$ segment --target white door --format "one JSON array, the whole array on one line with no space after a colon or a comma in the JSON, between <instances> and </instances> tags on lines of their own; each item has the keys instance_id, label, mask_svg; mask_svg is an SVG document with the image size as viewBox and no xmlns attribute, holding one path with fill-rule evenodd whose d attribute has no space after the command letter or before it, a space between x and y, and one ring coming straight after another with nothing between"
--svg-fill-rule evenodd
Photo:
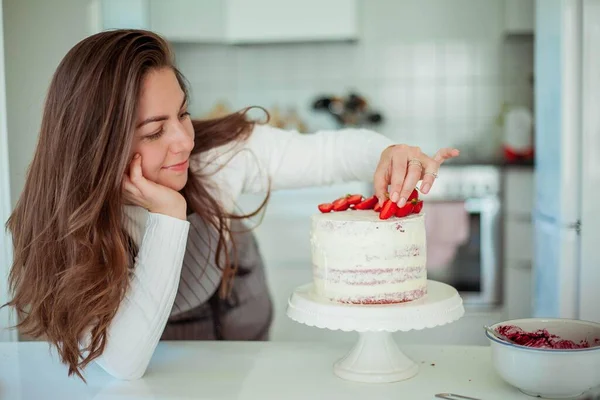
<instances>
[{"instance_id":1,"label":"white door","mask_svg":"<svg viewBox=\"0 0 600 400\"><path fill-rule=\"evenodd\" d=\"M8 301L7 290L7 275L11 264L12 256L12 246L5 229L5 224L11 209L10 195L9 174L7 128L6 87L5 82L3 24L2 3L0 0L0 305L4 304ZM9 341L16 340L16 334L14 330L8 330L4 328L14 325L14 319L8 308L5 307L0 310L0 341Z\"/></svg>"}]
</instances>

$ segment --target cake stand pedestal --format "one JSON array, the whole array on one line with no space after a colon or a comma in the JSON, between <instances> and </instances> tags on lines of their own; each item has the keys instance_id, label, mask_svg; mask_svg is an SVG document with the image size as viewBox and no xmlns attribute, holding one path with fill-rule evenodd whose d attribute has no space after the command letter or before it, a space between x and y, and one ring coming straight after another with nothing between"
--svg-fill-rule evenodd
<instances>
[{"instance_id":1,"label":"cake stand pedestal","mask_svg":"<svg viewBox=\"0 0 600 400\"><path fill-rule=\"evenodd\" d=\"M392 335L393 332L425 329L443 325L456 321L464 315L463 303L457 291L447 284L428 280L428 294L420 299L406 303L382 305L356 305L335 303L319 296L314 292L312 283L298 287L291 295L288 302L287 315L294 321L311 326L333 330L354 331L359 333L359 340L348 353L334 364L334 373L342 379L361 382L378 383L396 382L414 377L418 372L418 365L400 351Z\"/></svg>"}]
</instances>

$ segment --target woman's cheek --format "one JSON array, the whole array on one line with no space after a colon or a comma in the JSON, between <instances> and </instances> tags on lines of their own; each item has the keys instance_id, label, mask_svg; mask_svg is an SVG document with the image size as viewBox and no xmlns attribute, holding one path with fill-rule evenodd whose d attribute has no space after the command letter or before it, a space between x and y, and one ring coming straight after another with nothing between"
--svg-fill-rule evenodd
<instances>
[{"instance_id":1,"label":"woman's cheek","mask_svg":"<svg viewBox=\"0 0 600 400\"><path fill-rule=\"evenodd\" d=\"M149 180L155 182L158 175L158 171L160 170L160 166L157 166L156 160L150 153L146 153L142 152L142 172L144 177Z\"/></svg>"}]
</instances>

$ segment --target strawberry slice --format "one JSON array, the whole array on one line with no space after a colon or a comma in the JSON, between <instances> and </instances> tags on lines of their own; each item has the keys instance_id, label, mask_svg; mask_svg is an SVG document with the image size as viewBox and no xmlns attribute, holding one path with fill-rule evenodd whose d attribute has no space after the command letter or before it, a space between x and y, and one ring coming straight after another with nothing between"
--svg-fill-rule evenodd
<instances>
[{"instance_id":1,"label":"strawberry slice","mask_svg":"<svg viewBox=\"0 0 600 400\"><path fill-rule=\"evenodd\" d=\"M421 212L423 205L423 201L421 200L415 204L413 209L413 213L417 214Z\"/></svg>"},{"instance_id":2,"label":"strawberry slice","mask_svg":"<svg viewBox=\"0 0 600 400\"><path fill-rule=\"evenodd\" d=\"M379 202L374 206L374 211L376 212L380 212L383 206L384 204L385 206L386 201L384 201L383 205L380 205ZM386 192L385 195L386 198L389 199L389 193Z\"/></svg>"},{"instance_id":3,"label":"strawberry slice","mask_svg":"<svg viewBox=\"0 0 600 400\"><path fill-rule=\"evenodd\" d=\"M377 205L378 199L375 195L371 197L362 201L355 205L356 210L357 209L362 210L372 209Z\"/></svg>"},{"instance_id":4,"label":"strawberry slice","mask_svg":"<svg viewBox=\"0 0 600 400\"><path fill-rule=\"evenodd\" d=\"M348 209L350 205L347 200L346 198L340 198L333 202L333 211L337 211L336 212L340 211L344 211Z\"/></svg>"},{"instance_id":5,"label":"strawberry slice","mask_svg":"<svg viewBox=\"0 0 600 400\"><path fill-rule=\"evenodd\" d=\"M398 208L396 203L388 199L384 204L380 211L379 218L383 220L389 219L390 217L394 216L397 209Z\"/></svg>"},{"instance_id":6,"label":"strawberry slice","mask_svg":"<svg viewBox=\"0 0 600 400\"><path fill-rule=\"evenodd\" d=\"M357 204L361 202L363 198L363 196L359 194L356 194L352 195L348 195L347 194L346 199L350 205Z\"/></svg>"},{"instance_id":7,"label":"strawberry slice","mask_svg":"<svg viewBox=\"0 0 600 400\"><path fill-rule=\"evenodd\" d=\"M414 206L412 202L408 202L402 207L397 209L395 213L396 218L397 217L405 217L409 215L413 212Z\"/></svg>"},{"instance_id":8,"label":"strawberry slice","mask_svg":"<svg viewBox=\"0 0 600 400\"><path fill-rule=\"evenodd\" d=\"M318 205L318 209L323 213L328 213L332 211L333 209L333 204L331 203L324 203Z\"/></svg>"},{"instance_id":9,"label":"strawberry slice","mask_svg":"<svg viewBox=\"0 0 600 400\"><path fill-rule=\"evenodd\" d=\"M418 196L419 194L416 188L411 192L411 193L407 201L408 202L410 202L414 200L418 200Z\"/></svg>"}]
</instances>

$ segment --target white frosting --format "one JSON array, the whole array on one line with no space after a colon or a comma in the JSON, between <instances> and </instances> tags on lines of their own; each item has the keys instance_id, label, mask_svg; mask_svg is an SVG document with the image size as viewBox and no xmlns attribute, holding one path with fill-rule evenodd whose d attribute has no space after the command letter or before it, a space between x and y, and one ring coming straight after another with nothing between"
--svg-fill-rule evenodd
<instances>
[{"instance_id":1,"label":"white frosting","mask_svg":"<svg viewBox=\"0 0 600 400\"><path fill-rule=\"evenodd\" d=\"M349 211L316 214L312 216L311 235L313 278L317 294L338 302L365 303L394 302L416 299L426 292L427 275L426 270L426 242L424 214L415 214L402 218L393 217L387 220L379 220L379 213L369 210L347 210Z\"/></svg>"}]
</instances>

